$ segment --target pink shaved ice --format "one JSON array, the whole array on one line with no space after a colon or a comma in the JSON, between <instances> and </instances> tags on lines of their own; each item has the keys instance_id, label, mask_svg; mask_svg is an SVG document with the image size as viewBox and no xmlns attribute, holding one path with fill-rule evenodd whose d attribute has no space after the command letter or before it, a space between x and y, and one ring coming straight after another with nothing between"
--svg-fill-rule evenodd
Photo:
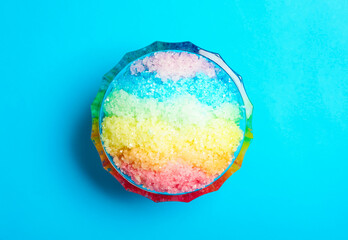
<instances>
[{"instance_id":1,"label":"pink shaved ice","mask_svg":"<svg viewBox=\"0 0 348 240\"><path fill-rule=\"evenodd\" d=\"M184 52L176 52L172 51L170 52L157 52L152 55L136 61L131 65L130 69L132 76L144 71L157 72L156 76L160 78L164 81L171 79L174 81L177 81L182 78L193 78L198 73L203 73L211 78L216 77L216 69L213 64L206 59L190 53Z\"/></svg>"},{"instance_id":2,"label":"pink shaved ice","mask_svg":"<svg viewBox=\"0 0 348 240\"><path fill-rule=\"evenodd\" d=\"M215 178L210 175L207 175L206 173L199 169L183 163L181 160L177 162L171 162L167 164L164 168L158 171L139 169L134 168L132 165L126 163L122 163L120 167L121 171L131 177L131 178L136 184L146 186L148 189L159 192L166 192L172 194L186 192L190 192L202 188L212 182Z\"/></svg>"}]
</instances>

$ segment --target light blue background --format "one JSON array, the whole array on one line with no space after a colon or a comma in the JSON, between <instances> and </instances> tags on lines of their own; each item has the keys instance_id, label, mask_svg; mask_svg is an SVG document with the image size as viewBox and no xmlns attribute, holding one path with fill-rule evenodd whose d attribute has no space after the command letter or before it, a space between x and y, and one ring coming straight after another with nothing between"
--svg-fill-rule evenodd
<instances>
[{"instance_id":1,"label":"light blue background","mask_svg":"<svg viewBox=\"0 0 348 240\"><path fill-rule=\"evenodd\" d=\"M348 39L347 23L348 1L230 1L67 1L1 1L0 7L1 154L0 195L0 239L176 239L326 239L348 239L348 181L347 177L348 91L347 67ZM156 40L167 41L191 41L201 47L219 53L235 71L243 76L248 94L255 108L253 123L255 137L246 155L242 168L226 182L218 192L205 195L189 203L155 203L141 196L124 191L118 182L101 167L98 154L90 140L91 119L89 107L98 90L102 75L111 69L125 53L148 45Z\"/></svg>"}]
</instances>

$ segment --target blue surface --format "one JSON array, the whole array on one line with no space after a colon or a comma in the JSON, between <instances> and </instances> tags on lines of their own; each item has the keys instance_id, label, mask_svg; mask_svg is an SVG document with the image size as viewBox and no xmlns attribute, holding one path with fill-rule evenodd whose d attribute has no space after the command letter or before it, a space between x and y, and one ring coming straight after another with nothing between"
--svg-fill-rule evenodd
<instances>
[{"instance_id":1,"label":"blue surface","mask_svg":"<svg viewBox=\"0 0 348 240\"><path fill-rule=\"evenodd\" d=\"M348 60L347 1L218 1L202 1L198 5L191 1L8 1L0 3L0 26L1 122L0 229L0 239L161 239L192 238L209 239L348 239L348 207L347 150L348 118L348 87L347 72ZM182 41L189 40L203 48L220 53L230 66L243 76L248 94L255 108L253 121L254 139L246 155L242 168L226 182L218 192L205 195L189 203L155 203L141 196L124 191L118 182L101 167L98 155L89 138L91 122L89 106L97 92L102 75L111 69L126 52L146 46L156 40L167 41Z\"/></svg>"}]
</instances>

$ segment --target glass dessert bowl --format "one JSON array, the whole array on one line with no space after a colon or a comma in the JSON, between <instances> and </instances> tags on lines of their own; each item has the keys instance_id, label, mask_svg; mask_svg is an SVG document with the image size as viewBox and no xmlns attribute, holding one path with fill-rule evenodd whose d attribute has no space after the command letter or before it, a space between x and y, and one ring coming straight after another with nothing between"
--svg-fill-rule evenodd
<instances>
[{"instance_id":1,"label":"glass dessert bowl","mask_svg":"<svg viewBox=\"0 0 348 240\"><path fill-rule=\"evenodd\" d=\"M156 42L148 47L126 54L117 66L104 76L103 83L92 106L93 125L92 138L100 154L104 167L119 180L126 189L148 197L155 201L189 201L201 195L218 189L225 180L240 167L246 149L251 139L251 118L252 106L245 92L241 78L226 65L219 55L201 49L189 42L179 43L170 43Z\"/></svg>"}]
</instances>

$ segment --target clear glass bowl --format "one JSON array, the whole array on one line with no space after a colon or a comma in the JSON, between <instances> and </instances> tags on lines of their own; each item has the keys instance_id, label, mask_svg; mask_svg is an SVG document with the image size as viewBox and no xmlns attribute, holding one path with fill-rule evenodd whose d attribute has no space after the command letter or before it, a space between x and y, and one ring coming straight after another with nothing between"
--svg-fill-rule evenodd
<instances>
[{"instance_id":1,"label":"clear glass bowl","mask_svg":"<svg viewBox=\"0 0 348 240\"><path fill-rule=\"evenodd\" d=\"M173 43L155 42L149 46L133 52L127 53L118 64L104 76L100 90L92 106L93 127L92 132L92 139L98 150L103 163L104 168L117 178L127 190L141 194L155 201L189 201L203 194L217 190L228 177L234 172L240 168L243 157L252 137L251 130L252 106L246 94L241 77L228 67L219 55L200 48L189 42ZM214 111L225 102L233 103L240 108L240 116L237 121L237 125L243 134L238 147L234 150L229 163L224 170L214 175L214 179L207 184L198 188L189 191L170 193L163 191L157 191L141 184L137 184L132 177L127 174L112 160L115 158L110 155L110 149L106 148L101 136L103 135L103 121L108 113L105 107L111 93L121 90L139 95L143 99L156 99L156 101L166 101L169 95L173 98L179 97L189 94L195 95L201 101L211 106L210 111ZM141 76L134 80L138 66L134 63L143 62L147 59L152 59L155 54L164 54L162 53L185 54L193 55L203 59L216 69L217 74L214 78L217 82L207 82L211 79L200 83L195 79L197 86L187 85L191 81L176 82L158 81L157 77L151 76L152 82L149 82ZM171 78L170 74L177 74L172 68L163 67L152 74L162 74L162 77L167 74ZM197 119L192 119L194 126L199 125L204 119L204 115L200 116L198 111ZM218 85L224 87L222 92ZM151 72L151 68L143 72ZM202 83L205 88L200 90ZM184 118L177 121L186 121ZM141 64L140 69L144 70ZM215 96L210 99L209 96Z\"/></svg>"}]
</instances>

